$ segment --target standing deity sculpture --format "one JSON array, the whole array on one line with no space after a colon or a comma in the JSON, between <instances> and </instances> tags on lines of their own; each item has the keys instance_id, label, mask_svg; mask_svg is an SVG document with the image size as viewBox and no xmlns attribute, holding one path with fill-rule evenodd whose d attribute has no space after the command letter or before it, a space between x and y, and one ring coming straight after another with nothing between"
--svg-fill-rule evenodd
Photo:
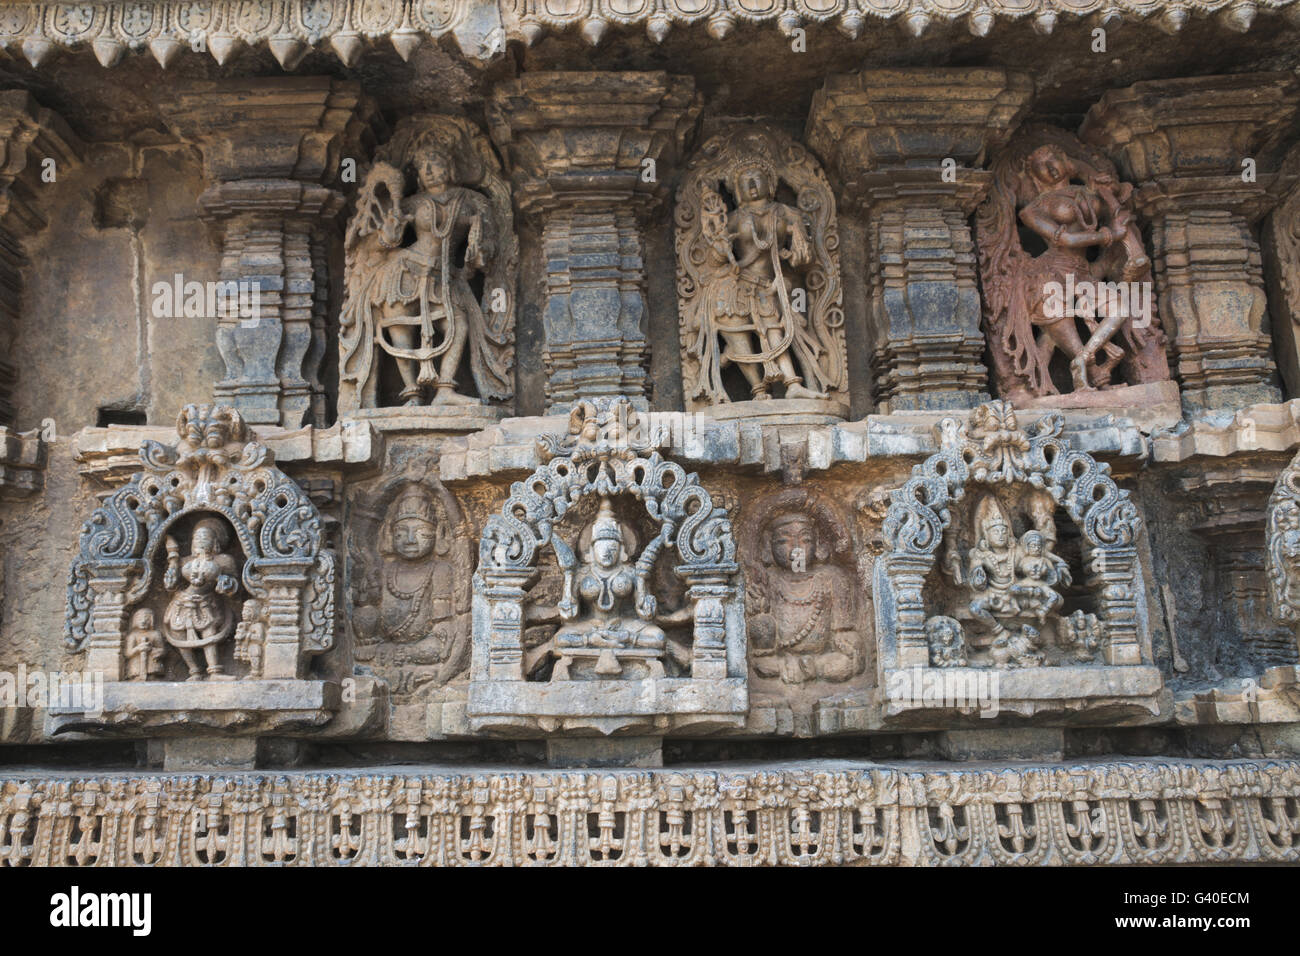
<instances>
[{"instance_id":1,"label":"standing deity sculpture","mask_svg":"<svg viewBox=\"0 0 1300 956\"><path fill-rule=\"evenodd\" d=\"M748 628L751 644L751 665L758 676L796 685L811 681L846 682L864 670L866 657L860 615L863 588L852 566L853 550L843 523L824 502L803 491L779 494L760 523L756 555L751 554L745 567L750 602Z\"/></svg>"},{"instance_id":2,"label":"standing deity sculpture","mask_svg":"<svg viewBox=\"0 0 1300 956\"><path fill-rule=\"evenodd\" d=\"M804 148L775 131L760 127L739 127L712 139L690 165L678 195L676 240L683 367L687 408L697 409L740 400L803 399L825 403L825 412L836 415L847 400L847 381L834 200L824 175ZM729 395L726 371L734 365L741 377ZM782 191L790 191L795 205L781 200Z\"/></svg>"},{"instance_id":3,"label":"standing deity sculpture","mask_svg":"<svg viewBox=\"0 0 1300 956\"><path fill-rule=\"evenodd\" d=\"M441 487L411 480L400 485L378 526L376 555L361 555L363 566L356 573L353 625L357 638L358 658L396 666L410 674L405 678L392 675L400 694L411 692L428 683L443 685L466 669L469 657L469 580L472 573L471 546L460 525L460 510Z\"/></svg>"},{"instance_id":4,"label":"standing deity sculpture","mask_svg":"<svg viewBox=\"0 0 1300 956\"><path fill-rule=\"evenodd\" d=\"M519 247L513 232L510 195L494 154L483 135L463 119L447 116L412 117L400 124L363 181L345 240L345 300L340 317L340 412L387 406L445 406L476 405L508 399L513 393L514 299ZM476 396L465 394L463 367L465 355ZM385 377L384 367L396 367L397 378Z\"/></svg>"},{"instance_id":5,"label":"standing deity sculpture","mask_svg":"<svg viewBox=\"0 0 1300 956\"><path fill-rule=\"evenodd\" d=\"M976 214L984 301L984 320L996 385L1003 398L1019 404L1069 389L1076 393L1169 380L1163 333L1155 305L1151 260L1145 252L1134 209L1131 184L1119 182L1113 164L1066 132L1034 126L1020 133L995 161L993 190ZM1054 370L1053 358L1059 351L1066 364Z\"/></svg>"},{"instance_id":6,"label":"standing deity sculpture","mask_svg":"<svg viewBox=\"0 0 1300 956\"><path fill-rule=\"evenodd\" d=\"M227 552L228 536L225 526L219 518L204 518L196 524L191 537L190 554L182 560L179 545L173 537L166 538L167 567L163 580L164 589L176 592L169 602L164 616L165 636L168 643L179 651L189 672L188 681L204 680L204 668L200 666L199 654L201 650L208 680L233 680L233 676L226 673L219 659L220 644L232 635L236 621L236 602L233 597L240 588L236 559Z\"/></svg>"}]
</instances>

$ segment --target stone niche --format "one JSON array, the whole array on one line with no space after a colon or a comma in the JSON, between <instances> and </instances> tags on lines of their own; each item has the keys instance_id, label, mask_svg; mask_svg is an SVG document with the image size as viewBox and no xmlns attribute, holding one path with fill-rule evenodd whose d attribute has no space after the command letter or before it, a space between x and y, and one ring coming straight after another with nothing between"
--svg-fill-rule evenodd
<instances>
[{"instance_id":1,"label":"stone niche","mask_svg":"<svg viewBox=\"0 0 1300 956\"><path fill-rule=\"evenodd\" d=\"M372 419L384 430L474 431L510 413L514 390L515 312L519 249L514 229L510 188L490 143L477 127L460 117L433 114L404 117L364 178L345 237L345 297L339 322L340 415Z\"/></svg>"},{"instance_id":2,"label":"stone niche","mask_svg":"<svg viewBox=\"0 0 1300 956\"><path fill-rule=\"evenodd\" d=\"M621 398L575 406L567 435L541 435L537 444L542 466L512 487L508 501L483 525L473 599L473 643L467 715L470 729L536 736L538 732L583 737L617 734L660 736L671 730L701 731L742 725L748 708L744 593L730 520L693 475L654 450L662 436L648 434L629 401Z\"/></svg>"},{"instance_id":3,"label":"stone niche","mask_svg":"<svg viewBox=\"0 0 1300 956\"><path fill-rule=\"evenodd\" d=\"M1127 492L1117 487L1106 465L1069 446L1059 414L1046 415L1028 430L1021 429L1011 404L997 401L975 408L966 424L948 417L937 426L940 449L917 467L904 487L893 491L883 527L886 551L876 563L874 587L879 687L887 718L948 704L965 690L969 699L986 690L997 697L999 710L1022 714L1096 710L1127 716L1158 713L1162 679L1152 662L1148 622L1146 573L1139 555L1140 517Z\"/></svg>"},{"instance_id":4,"label":"stone niche","mask_svg":"<svg viewBox=\"0 0 1300 956\"><path fill-rule=\"evenodd\" d=\"M83 526L78 553L69 572L65 626L70 651L83 657L85 671L104 676L103 710L51 711L52 731L207 729L223 734L244 735L323 725L341 705L339 684L310 677L310 660L334 645L335 561L325 544L320 512L296 482L275 467L273 452L255 439L237 411L226 406L189 405L180 413L174 447L147 440L140 449L141 467L125 486L109 495Z\"/></svg>"},{"instance_id":5,"label":"stone niche","mask_svg":"<svg viewBox=\"0 0 1300 956\"><path fill-rule=\"evenodd\" d=\"M838 231L834 195L818 162L806 148L766 125L737 125L706 141L686 168L675 206L677 274L684 396L687 411L706 411L716 418L759 418L806 424L834 421L848 417L848 386Z\"/></svg>"}]
</instances>

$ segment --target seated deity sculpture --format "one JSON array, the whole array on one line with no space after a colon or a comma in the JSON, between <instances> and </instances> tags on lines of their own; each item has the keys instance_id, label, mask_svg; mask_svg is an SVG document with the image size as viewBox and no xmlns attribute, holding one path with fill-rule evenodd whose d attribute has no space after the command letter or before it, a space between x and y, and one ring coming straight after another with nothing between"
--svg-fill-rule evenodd
<instances>
[{"instance_id":1,"label":"seated deity sculpture","mask_svg":"<svg viewBox=\"0 0 1300 956\"><path fill-rule=\"evenodd\" d=\"M747 575L755 611L749 621L753 671L763 678L778 678L789 685L815 680L845 682L863 670L866 656L858 629L858 584L851 573L833 560L826 532L819 530L817 519L803 510L780 511L769 520L760 540L761 567L754 567Z\"/></svg>"},{"instance_id":2,"label":"seated deity sculpture","mask_svg":"<svg viewBox=\"0 0 1300 956\"><path fill-rule=\"evenodd\" d=\"M994 168L994 186L977 219L987 327L995 381L1003 396L1015 404L1057 393L1063 381L1054 382L1051 362L1057 352L1063 356L1073 392L1082 393L1124 384L1145 384L1170 378L1152 287L1152 265L1143 245L1133 204L1133 186L1119 182L1109 162L1063 132L1039 128L1027 130L1001 154Z\"/></svg>"},{"instance_id":3,"label":"seated deity sculpture","mask_svg":"<svg viewBox=\"0 0 1300 956\"><path fill-rule=\"evenodd\" d=\"M380 644L380 657L429 672L416 683L444 683L463 670L469 661L469 629L461 616L467 611L468 581L471 571L466 543L457 541L452 523L434 494L419 482L406 485L392 501L378 530L378 564L359 586L354 623L360 645Z\"/></svg>"},{"instance_id":4,"label":"seated deity sculpture","mask_svg":"<svg viewBox=\"0 0 1300 956\"><path fill-rule=\"evenodd\" d=\"M595 657L593 673L604 678L621 676L626 662L634 659L645 663L650 676L664 676L665 633L655 622L656 600L647 587L649 565L643 561L632 564L637 542L634 530L615 516L609 499L602 497L596 517L580 534L576 559L571 548L556 540L556 551L564 576L558 612L563 623L554 636L555 667L552 679L567 679L574 661Z\"/></svg>"},{"instance_id":5,"label":"seated deity sculpture","mask_svg":"<svg viewBox=\"0 0 1300 956\"><path fill-rule=\"evenodd\" d=\"M744 128L723 137L725 144L704 151L704 161L695 164L679 194L678 239L683 364L688 408L732 402L723 373L731 366L738 370L752 401L780 398L824 401L841 398L846 379L838 285L838 263L833 254L834 237L833 198L820 171L802 149L781 151L770 132ZM789 183L802 197L797 207L777 198L782 183Z\"/></svg>"},{"instance_id":6,"label":"seated deity sculpture","mask_svg":"<svg viewBox=\"0 0 1300 956\"><path fill-rule=\"evenodd\" d=\"M346 234L346 297L340 317L340 409L347 411L389 404L391 392L380 381L380 361L387 355L397 369L396 405L476 405L512 394L513 333L512 296L516 251L510 226L508 194L481 135L458 119L438 117L405 124L382 152L361 186L357 209ZM478 396L464 394L456 385L466 353ZM407 196L405 168L413 170L415 190ZM481 301L472 288L476 279L486 288Z\"/></svg>"},{"instance_id":7,"label":"seated deity sculpture","mask_svg":"<svg viewBox=\"0 0 1300 956\"><path fill-rule=\"evenodd\" d=\"M219 645L231 636L235 628L236 610L234 596L240 587L236 559L227 552L227 531L221 519L207 518L199 521L192 532L189 556L182 558L179 545L173 537L166 539L167 567L163 581L166 590L176 592L169 602L164 616L165 636L168 643L179 651L189 671L188 681L203 681L205 673L197 653L201 650L208 680L233 680L233 675L227 674L219 660Z\"/></svg>"}]
</instances>

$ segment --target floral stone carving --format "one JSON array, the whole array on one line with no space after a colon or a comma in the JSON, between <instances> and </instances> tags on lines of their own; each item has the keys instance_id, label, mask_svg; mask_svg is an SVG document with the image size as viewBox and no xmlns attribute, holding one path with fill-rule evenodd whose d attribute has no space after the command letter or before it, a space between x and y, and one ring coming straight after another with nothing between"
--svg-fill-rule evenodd
<instances>
[{"instance_id":1,"label":"floral stone carving","mask_svg":"<svg viewBox=\"0 0 1300 956\"><path fill-rule=\"evenodd\" d=\"M828 415L847 416L847 377L836 215L833 194L819 165L803 146L767 126L738 126L709 140L688 166L677 199L675 221L682 360L687 410L700 410L734 401L811 400ZM791 406L749 407L745 413L789 413ZM729 391L727 371L733 367L740 372ZM790 191L794 206L777 197Z\"/></svg>"},{"instance_id":2,"label":"floral stone carving","mask_svg":"<svg viewBox=\"0 0 1300 956\"><path fill-rule=\"evenodd\" d=\"M581 733L739 725L747 708L744 601L730 522L692 473L658 455L626 398L576 405L567 436L545 435L537 441L542 464L527 480L515 483L504 506L485 523L474 582L472 663L468 713L471 729L560 730ZM556 601L543 600L536 588L539 557L549 549L561 577Z\"/></svg>"},{"instance_id":3,"label":"floral stone carving","mask_svg":"<svg viewBox=\"0 0 1300 956\"><path fill-rule=\"evenodd\" d=\"M938 425L940 450L916 468L906 485L893 492L883 527L887 551L876 564L875 597L879 668L887 713L898 713L922 704L895 693L903 683L889 683L908 668L993 669L1000 672L1002 707L1029 713L1052 706L1078 708L1100 699L1137 698L1154 713L1160 678L1150 659L1144 576L1137 555L1140 518L1126 491L1117 488L1106 465L1070 447L1059 415L1048 415L1028 431L1021 429L1011 404L998 401L975 408L966 424L947 418ZM1068 514L1072 528L1057 527L1058 513Z\"/></svg>"},{"instance_id":4,"label":"floral stone carving","mask_svg":"<svg viewBox=\"0 0 1300 956\"><path fill-rule=\"evenodd\" d=\"M65 629L71 652L86 654L85 670L102 672L107 682L105 724L170 722L183 712L199 723L248 722L246 711L285 709L299 722L320 723L329 718L321 683L306 679L310 658L333 647L335 558L325 545L319 512L301 488L273 465L273 453L254 439L238 412L226 406L189 405L179 414L175 447L147 440L139 451L143 468L104 501L83 527L78 554L69 572ZM277 693L267 693L267 682L275 682Z\"/></svg>"},{"instance_id":5,"label":"floral stone carving","mask_svg":"<svg viewBox=\"0 0 1300 956\"><path fill-rule=\"evenodd\" d=\"M1002 397L1019 405L1068 390L1077 393L1169 380L1164 337L1157 312L1151 261L1144 248L1133 202L1133 186L1120 181L1111 161L1064 131L1041 126L1022 130L993 163L994 185L976 215L985 322L996 386ZM1058 352L1063 364L1052 363Z\"/></svg>"},{"instance_id":6,"label":"floral stone carving","mask_svg":"<svg viewBox=\"0 0 1300 956\"><path fill-rule=\"evenodd\" d=\"M513 395L514 319L518 256L509 189L489 142L477 128L461 118L436 115L406 118L398 127L366 176L346 236L346 298L340 318L340 413L390 406L478 406L510 399ZM457 380L466 361L477 395L468 395L458 388ZM481 280L481 297L471 287L475 278Z\"/></svg>"}]
</instances>

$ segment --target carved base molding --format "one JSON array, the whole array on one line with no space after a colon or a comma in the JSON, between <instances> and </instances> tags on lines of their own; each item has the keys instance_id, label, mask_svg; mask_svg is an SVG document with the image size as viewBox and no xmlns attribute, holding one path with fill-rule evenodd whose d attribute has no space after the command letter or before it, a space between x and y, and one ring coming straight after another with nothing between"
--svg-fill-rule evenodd
<instances>
[{"instance_id":1,"label":"carved base molding","mask_svg":"<svg viewBox=\"0 0 1300 956\"><path fill-rule=\"evenodd\" d=\"M889 767L822 762L809 767L757 767L728 771L516 772L305 773L193 775L0 776L0 866L491 865L567 866L832 865L1059 865L1293 862L1300 858L1300 761L1266 760L1257 762L1139 761L972 770Z\"/></svg>"}]
</instances>

